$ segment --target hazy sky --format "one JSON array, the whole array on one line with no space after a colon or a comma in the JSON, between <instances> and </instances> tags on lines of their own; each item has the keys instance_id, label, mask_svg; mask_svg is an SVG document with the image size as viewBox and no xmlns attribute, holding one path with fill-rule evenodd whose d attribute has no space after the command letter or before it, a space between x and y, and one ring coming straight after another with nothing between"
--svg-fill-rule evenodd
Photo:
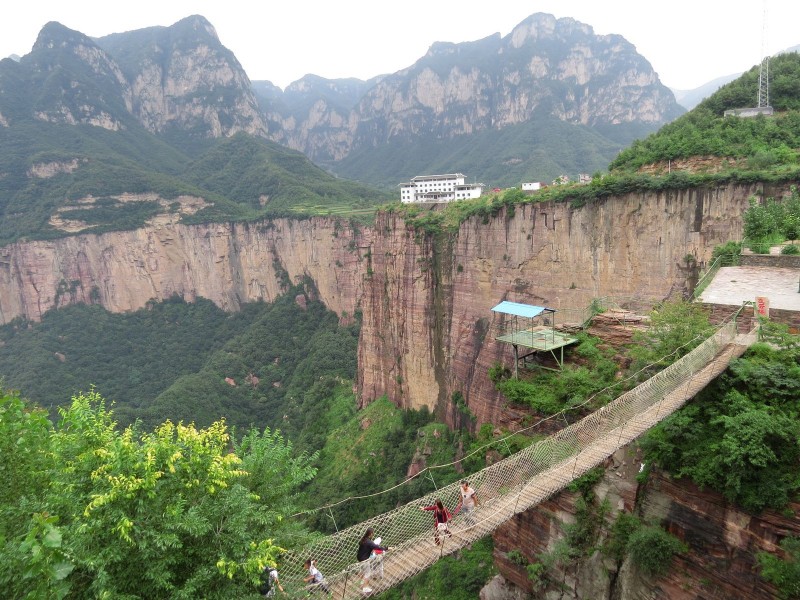
<instances>
[{"instance_id":1,"label":"hazy sky","mask_svg":"<svg viewBox=\"0 0 800 600\"><path fill-rule=\"evenodd\" d=\"M523 19L537 11L572 18L592 26L596 34L620 34L637 47L638 52L649 60L665 85L678 89L692 89L718 77L744 71L760 62L763 44L768 55L800 43L800 2L796 0L674 0L658 2L643 0L376 0L161 0L107 1L21 0L5 6L0 21L0 57L28 54L43 24L53 20L93 37L159 25L164 27L192 14L204 15L214 26L223 45L232 50L252 80L269 80L282 87L310 72L328 78L356 77L362 79L403 69L424 55L433 41L459 42L480 39L497 32L505 36ZM766 38L761 34L766 21Z\"/></svg>"}]
</instances>

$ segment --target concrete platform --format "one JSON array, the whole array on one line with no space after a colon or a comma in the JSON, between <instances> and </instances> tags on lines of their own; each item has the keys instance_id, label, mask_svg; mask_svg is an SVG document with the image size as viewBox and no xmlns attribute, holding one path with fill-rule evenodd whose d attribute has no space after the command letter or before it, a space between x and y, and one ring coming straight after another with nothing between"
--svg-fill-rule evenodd
<instances>
[{"instance_id":1,"label":"concrete platform","mask_svg":"<svg viewBox=\"0 0 800 600\"><path fill-rule=\"evenodd\" d=\"M800 281L800 270L788 268L737 266L739 267L722 267L698 300L705 303L735 305L740 306L743 301L754 301L757 296L766 296L769 300L770 308L800 311L800 292L798 292Z\"/></svg>"}]
</instances>

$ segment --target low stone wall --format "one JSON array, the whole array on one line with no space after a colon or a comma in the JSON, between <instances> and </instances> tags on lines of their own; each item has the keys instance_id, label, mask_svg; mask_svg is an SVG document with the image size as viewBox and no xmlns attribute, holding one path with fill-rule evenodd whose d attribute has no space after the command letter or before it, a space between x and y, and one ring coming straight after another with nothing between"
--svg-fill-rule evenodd
<instances>
[{"instance_id":1,"label":"low stone wall","mask_svg":"<svg viewBox=\"0 0 800 600\"><path fill-rule=\"evenodd\" d=\"M794 311L770 308L769 313L770 320L783 324L788 325L791 333L796 334L800 333L800 311ZM710 311L710 315L709 319L712 324L718 324L730 318L740 307L733 305L714 304L704 303L703 305ZM757 320L754 316L754 307L748 306L743 309L738 318L737 323L737 329L739 333L745 333L751 330L757 324Z\"/></svg>"},{"instance_id":2,"label":"low stone wall","mask_svg":"<svg viewBox=\"0 0 800 600\"><path fill-rule=\"evenodd\" d=\"M779 255L757 254L742 254L740 257L740 266L784 268L793 268L800 269L800 255Z\"/></svg>"}]
</instances>

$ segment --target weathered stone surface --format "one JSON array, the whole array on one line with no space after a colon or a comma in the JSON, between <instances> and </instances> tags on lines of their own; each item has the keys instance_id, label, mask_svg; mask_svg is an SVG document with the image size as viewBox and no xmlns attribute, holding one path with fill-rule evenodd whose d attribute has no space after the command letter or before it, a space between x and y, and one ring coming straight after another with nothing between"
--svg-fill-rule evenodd
<instances>
[{"instance_id":1,"label":"weathered stone surface","mask_svg":"<svg viewBox=\"0 0 800 600\"><path fill-rule=\"evenodd\" d=\"M497 575L490 580L481 590L479 594L480 600L526 600L531 596L513 584L509 584L502 576Z\"/></svg>"},{"instance_id":2,"label":"weathered stone surface","mask_svg":"<svg viewBox=\"0 0 800 600\"><path fill-rule=\"evenodd\" d=\"M397 139L408 139L431 133L440 140L532 121L537 111L544 111L565 122L594 126L633 123L655 125L666 122L681 112L667 88L662 85L651 65L623 37L616 35L595 35L592 27L570 18L559 19L540 12L525 19L504 38L497 34L476 41L458 44L435 42L424 57L405 69L369 82L304 78L289 87L283 95L269 89L270 106L267 110L271 138L302 151L315 160L339 160L360 149L375 147ZM351 96L359 83L367 89L359 89L359 101L351 102Z\"/></svg>"},{"instance_id":3,"label":"weathered stone surface","mask_svg":"<svg viewBox=\"0 0 800 600\"><path fill-rule=\"evenodd\" d=\"M732 599L765 600L777 597L775 588L760 577L756 557L758 552L777 552L781 538L800 535L800 524L795 517L800 505L792 502L786 512L766 511L759 515L750 515L733 506L717 493L698 489L691 481L674 479L657 470L652 472L644 488L640 488L634 478L640 463L629 447L625 452L625 466L610 467L596 489L599 499L608 498L611 509L610 522L619 510L634 511L643 521L657 523L688 545L689 553L675 556L667 574L661 577L643 576L627 558L618 566L597 554L573 564L565 571L549 575L562 583L557 591L547 588L536 591L534 598L617 600L728 600ZM574 493L563 492L551 500L514 518L494 532L495 562L502 577L524 591L534 592L524 568L508 560L507 551L518 550L531 562L536 562L536 555L550 551L563 535L563 523L574 522Z\"/></svg>"},{"instance_id":4,"label":"weathered stone surface","mask_svg":"<svg viewBox=\"0 0 800 600\"><path fill-rule=\"evenodd\" d=\"M578 561L565 572L554 574L559 583L558 594L550 595L553 590L546 587L535 591L525 568L509 560L507 554L513 550L519 551L529 563L538 562L537 555L551 552L564 536L563 524L575 522L575 504L579 494L565 491L534 508L518 515L496 530L494 534L494 559L500 573L505 579L526 592L535 593L534 598L591 599L610 598L614 584L613 574L616 567L599 554L595 554L582 561ZM636 477L641 463L634 448L629 446L620 450L605 463L607 470L605 476L594 489L599 502L607 501L610 511L605 521L610 524L620 511L632 511L635 506L637 490Z\"/></svg>"},{"instance_id":5,"label":"weathered stone surface","mask_svg":"<svg viewBox=\"0 0 800 600\"><path fill-rule=\"evenodd\" d=\"M451 242L434 247L428 238L418 239L395 214L379 216L371 258L372 274L361 304L363 315L362 338L359 350L359 386L362 404L386 393L393 402L405 407L436 407L454 424L458 424L457 408L450 403L453 392L460 391L478 422L514 428L524 416L505 405L486 374L495 362L511 363L511 348L494 341L501 321L489 310L503 299L557 308L587 308L594 298L606 296L636 300L640 303L685 295L697 273L686 267L685 256L691 254L699 264L708 260L715 245L740 236L741 214L756 188L743 186L653 194L634 194L573 209L569 204L534 204L517 207L512 217L502 214L486 223L478 218L465 222Z\"/></svg>"},{"instance_id":6,"label":"weathered stone surface","mask_svg":"<svg viewBox=\"0 0 800 600\"><path fill-rule=\"evenodd\" d=\"M281 291L280 276L283 271L295 282L308 275L316 282L320 299L346 321L361 310L362 328L359 350L358 391L362 405L386 394L397 406L434 409L454 427L469 424L450 398L459 390L478 424L489 422L513 429L526 415L505 404L486 374L495 362L511 363L511 349L494 341L501 325L489 309L503 299L560 308L586 308L594 297L609 296L656 300L684 294L695 272L685 267L684 257L691 253L699 263L707 260L714 245L740 236L741 215L756 187L730 187L617 197L579 207L547 203L518 206L513 216L501 214L485 223L478 217L465 222L451 240L437 244L411 230L396 213L381 213L373 228L352 228L329 218L292 221L283 219L255 224L216 224L188 226L169 222L128 232L75 236L52 241L20 242L0 249L0 320L5 323L17 317L38 320L47 309L77 302L98 303L115 312L139 309L152 299L159 300L178 294L189 300L204 296L226 310L236 310L243 302L274 299Z\"/></svg>"},{"instance_id":7,"label":"weathered stone surface","mask_svg":"<svg viewBox=\"0 0 800 600\"><path fill-rule=\"evenodd\" d=\"M715 492L700 490L689 480L674 480L662 473L656 473L650 480L642 504L643 517L657 522L689 546L689 554L676 556L667 576L653 580L638 576L624 564L619 580L625 590L620 600L652 598L667 598L679 600L720 600L734 598L747 598L751 600L766 600L776 597L776 590L760 577L755 555L761 551L776 552L780 539L788 535L800 536L800 523L794 518L800 505L794 502L790 505L786 514L768 510L759 515L750 515L730 504Z\"/></svg>"},{"instance_id":8,"label":"weathered stone surface","mask_svg":"<svg viewBox=\"0 0 800 600\"><path fill-rule=\"evenodd\" d=\"M277 269L284 269L297 280L307 274L317 282L321 300L338 314L353 314L363 291L362 271L366 267L358 251L349 248L355 233L347 229L335 231L333 221L312 219L301 221L282 220L266 224L223 224L192 226L171 223L127 232L76 236L50 241L13 244L0 249L0 318L5 323L19 316L38 321L47 309L74 303L99 303L112 312L123 312L143 308L149 300L162 300L176 294L190 301L201 295L227 310L237 310L242 303L259 300L272 301L282 292Z\"/></svg>"}]
</instances>

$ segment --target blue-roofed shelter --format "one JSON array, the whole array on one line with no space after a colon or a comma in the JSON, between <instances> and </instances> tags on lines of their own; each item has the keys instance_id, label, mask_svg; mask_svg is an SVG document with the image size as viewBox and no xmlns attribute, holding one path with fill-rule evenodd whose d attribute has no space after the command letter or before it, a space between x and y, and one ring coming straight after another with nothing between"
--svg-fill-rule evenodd
<instances>
[{"instance_id":1,"label":"blue-roofed shelter","mask_svg":"<svg viewBox=\"0 0 800 600\"><path fill-rule=\"evenodd\" d=\"M514 354L514 368L515 378L518 374L518 367L520 363L524 366L528 358L539 352L550 352L559 367L563 367L563 347L577 342L576 338L556 329L556 309L507 301L503 301L491 309L502 316L500 334L494 339L512 345ZM520 354L520 347L531 349L531 352ZM556 354L555 350L560 350L560 359Z\"/></svg>"}]
</instances>

